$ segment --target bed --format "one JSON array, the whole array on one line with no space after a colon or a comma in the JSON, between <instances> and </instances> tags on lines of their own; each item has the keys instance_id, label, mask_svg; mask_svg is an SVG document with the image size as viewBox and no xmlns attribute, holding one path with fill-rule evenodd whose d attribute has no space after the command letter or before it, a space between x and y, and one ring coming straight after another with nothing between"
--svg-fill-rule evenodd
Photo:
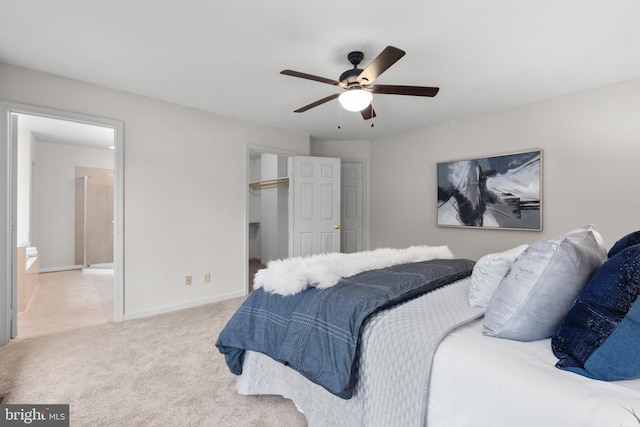
<instances>
[{"instance_id":1,"label":"bed","mask_svg":"<svg viewBox=\"0 0 640 427\"><path fill-rule=\"evenodd\" d=\"M624 269L625 298L635 292L627 310L617 322L619 327L608 331L608 339L592 339L600 346L576 366L571 365L579 356L560 332L566 330L573 336L581 315L578 302L598 293L594 280L610 272L613 256L607 253L600 235L589 226L559 236L496 254L489 254L476 262L456 259L450 254L427 260L399 260L396 265L370 269L365 267L343 272L326 287L308 277L297 281L302 287L291 294L275 296L261 288L253 294L266 294L269 310L274 309L272 298L290 301L294 295L324 295L349 284L349 279L355 277L357 284L390 270L414 276L429 264L445 265L456 273L447 272L437 285L422 287L419 292L376 307L355 325L357 340L353 361L347 389L324 384L303 368L246 341L234 342L239 330L228 325L216 344L237 376L237 391L243 395L277 394L291 399L305 416L310 426L387 426L391 425L440 427L473 426L630 426L640 424L634 413L640 413L640 387L637 345L640 335L619 336L613 365L625 365L625 369L604 381L593 378L604 375L593 360L606 354L605 346L640 305L635 303L640 285L640 269ZM626 236L617 243L626 263L637 265L640 258L640 237L639 233ZM521 304L534 308L534 314L522 312L522 307L511 307L510 317L500 310L506 297L511 301L520 297ZM552 303L539 289L559 281L563 283L561 292L554 290ZM238 324L252 335L263 326L247 323L244 318ZM528 289L522 298L523 282L535 281L535 293ZM531 265L533 261L544 266L533 280ZM536 315L544 317L546 324L542 325ZM323 264L325 270L340 270ZM326 369L334 371L336 361ZM554 312L549 312L548 305L554 305ZM282 329L287 322L279 318ZM555 365L565 363L561 370Z\"/></svg>"}]
</instances>

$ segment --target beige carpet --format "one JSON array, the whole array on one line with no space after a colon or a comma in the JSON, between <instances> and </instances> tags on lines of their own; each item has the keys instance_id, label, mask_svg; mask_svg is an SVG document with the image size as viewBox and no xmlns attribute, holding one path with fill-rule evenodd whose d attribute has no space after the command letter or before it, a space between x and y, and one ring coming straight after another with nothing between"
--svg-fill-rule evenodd
<instances>
[{"instance_id":1,"label":"beige carpet","mask_svg":"<svg viewBox=\"0 0 640 427\"><path fill-rule=\"evenodd\" d=\"M4 403L70 403L71 426L306 426L304 416L297 411L291 401L275 396L240 396L235 391L235 376L229 372L214 344L219 332L243 299L236 299L148 318L119 323L110 323L37 337L19 338L0 348L0 395L10 393Z\"/></svg>"}]
</instances>

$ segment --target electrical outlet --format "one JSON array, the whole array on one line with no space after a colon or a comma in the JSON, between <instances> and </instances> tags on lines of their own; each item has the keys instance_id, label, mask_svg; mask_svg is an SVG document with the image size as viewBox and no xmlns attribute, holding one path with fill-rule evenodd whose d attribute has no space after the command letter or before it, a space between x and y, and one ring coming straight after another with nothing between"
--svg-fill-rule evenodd
<instances>
[{"instance_id":1,"label":"electrical outlet","mask_svg":"<svg viewBox=\"0 0 640 427\"><path fill-rule=\"evenodd\" d=\"M191 285L192 283L192 277L191 275L187 275L186 277L185 275L185 285Z\"/></svg>"},{"instance_id":2,"label":"electrical outlet","mask_svg":"<svg viewBox=\"0 0 640 427\"><path fill-rule=\"evenodd\" d=\"M205 273L204 276L204 283L210 283L211 279L211 277L210 273Z\"/></svg>"}]
</instances>

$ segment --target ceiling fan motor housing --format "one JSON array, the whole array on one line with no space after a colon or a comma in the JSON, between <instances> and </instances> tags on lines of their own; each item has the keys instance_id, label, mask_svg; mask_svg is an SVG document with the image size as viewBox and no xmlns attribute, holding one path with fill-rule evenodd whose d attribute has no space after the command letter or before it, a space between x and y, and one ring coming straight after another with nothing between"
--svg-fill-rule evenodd
<instances>
[{"instance_id":1,"label":"ceiling fan motor housing","mask_svg":"<svg viewBox=\"0 0 640 427\"><path fill-rule=\"evenodd\" d=\"M358 88L360 85L357 79L363 70L357 67L360 63L364 57L363 52L359 51L353 51L348 54L348 59L351 64L353 64L354 68L348 70L341 74L339 80L341 82L347 84L348 88L354 88L357 84Z\"/></svg>"},{"instance_id":2,"label":"ceiling fan motor housing","mask_svg":"<svg viewBox=\"0 0 640 427\"><path fill-rule=\"evenodd\" d=\"M341 74L339 81L346 84L348 88L355 85L360 86L360 84L357 79L363 70L358 68L355 68L348 70Z\"/></svg>"}]
</instances>

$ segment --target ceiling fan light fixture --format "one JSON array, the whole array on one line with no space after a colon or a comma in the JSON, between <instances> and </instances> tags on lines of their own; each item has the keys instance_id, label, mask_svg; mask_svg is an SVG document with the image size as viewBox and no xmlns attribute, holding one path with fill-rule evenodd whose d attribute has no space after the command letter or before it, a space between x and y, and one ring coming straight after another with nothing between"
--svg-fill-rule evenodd
<instances>
[{"instance_id":1,"label":"ceiling fan light fixture","mask_svg":"<svg viewBox=\"0 0 640 427\"><path fill-rule=\"evenodd\" d=\"M369 92L365 90L358 88L353 88L355 89L350 89L342 93L338 98L341 105L344 109L353 112L358 112L363 110L369 106L374 96Z\"/></svg>"}]
</instances>

